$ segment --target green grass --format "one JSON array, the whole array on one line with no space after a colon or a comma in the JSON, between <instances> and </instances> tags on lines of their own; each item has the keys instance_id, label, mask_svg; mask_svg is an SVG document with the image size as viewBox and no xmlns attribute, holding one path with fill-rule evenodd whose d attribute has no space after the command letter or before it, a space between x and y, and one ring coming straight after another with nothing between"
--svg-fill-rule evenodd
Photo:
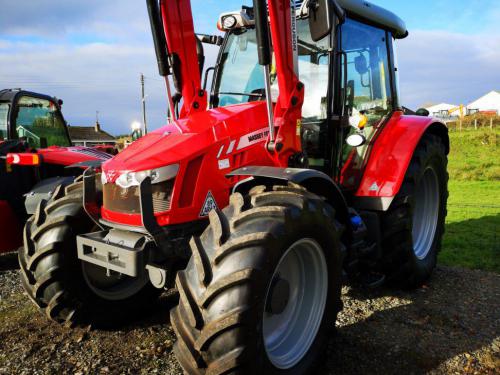
<instances>
[{"instance_id":1,"label":"green grass","mask_svg":"<svg viewBox=\"0 0 500 375\"><path fill-rule=\"evenodd\" d=\"M451 181L500 181L500 151L499 147L500 141L500 127L493 130L488 129L456 131L450 131L450 138L451 148L448 167Z\"/></svg>"},{"instance_id":2,"label":"green grass","mask_svg":"<svg viewBox=\"0 0 500 375\"><path fill-rule=\"evenodd\" d=\"M498 145L500 130L479 129L460 132L450 132L451 150L449 157L449 166L450 180L449 187L450 195L448 203L448 215L446 225L446 232L443 242L443 249L438 260L441 264L493 271L500 274L500 155Z\"/></svg>"},{"instance_id":3,"label":"green grass","mask_svg":"<svg viewBox=\"0 0 500 375\"><path fill-rule=\"evenodd\" d=\"M449 188L450 194L448 206L448 213L445 236L443 242L443 249L438 259L441 264L493 271L500 274L500 183L496 181L450 181Z\"/></svg>"}]
</instances>

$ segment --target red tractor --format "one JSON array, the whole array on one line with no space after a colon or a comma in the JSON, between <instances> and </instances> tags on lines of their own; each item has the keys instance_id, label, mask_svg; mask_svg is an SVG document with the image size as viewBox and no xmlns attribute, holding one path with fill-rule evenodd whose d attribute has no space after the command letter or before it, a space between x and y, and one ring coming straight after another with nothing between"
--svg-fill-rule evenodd
<instances>
[{"instance_id":1,"label":"red tractor","mask_svg":"<svg viewBox=\"0 0 500 375\"><path fill-rule=\"evenodd\" d=\"M96 161L102 161L112 158L108 154L96 150L80 147L72 147L66 123L61 112L62 101L49 96L17 89L0 90L0 231L0 253L17 249L22 243L22 228L27 218L35 213L36 208L41 200L47 200L52 197L59 185L66 186L72 183L75 177L82 174L84 169Z\"/></svg>"},{"instance_id":2,"label":"red tractor","mask_svg":"<svg viewBox=\"0 0 500 375\"><path fill-rule=\"evenodd\" d=\"M113 324L145 309L160 289L177 287L180 300L169 316L178 339L174 350L186 374L260 373L265 374L303 374L311 371L324 351L328 336L342 307L341 288L343 278L355 278L373 287L385 280L404 287L417 287L427 280L435 266L443 232L446 213L448 133L444 124L431 118L405 115L400 102L393 41L408 36L404 22L388 11L362 0L254 0L254 6L220 16L219 27L226 32L219 54L210 95L203 88L200 77L203 49L194 32L189 0L147 0L161 76L172 76L177 92L172 94L167 79L167 93L174 121L144 137L98 168L87 168L83 178L40 207L26 225L25 247L19 254L25 289L40 309L54 321L70 325L87 324ZM217 37L200 38L218 44Z\"/></svg>"}]
</instances>

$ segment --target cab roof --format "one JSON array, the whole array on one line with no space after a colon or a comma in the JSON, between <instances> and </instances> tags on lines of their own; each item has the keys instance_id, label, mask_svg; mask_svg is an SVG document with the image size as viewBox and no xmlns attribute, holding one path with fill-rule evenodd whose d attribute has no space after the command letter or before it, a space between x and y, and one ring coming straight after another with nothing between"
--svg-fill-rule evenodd
<instances>
[{"instance_id":1,"label":"cab roof","mask_svg":"<svg viewBox=\"0 0 500 375\"><path fill-rule=\"evenodd\" d=\"M29 96L37 98L49 100L57 103L57 99L44 94L37 93L16 88L17 89L4 89L0 90L0 102L4 102L12 103L16 101L18 97L23 96Z\"/></svg>"},{"instance_id":2,"label":"cab roof","mask_svg":"<svg viewBox=\"0 0 500 375\"><path fill-rule=\"evenodd\" d=\"M388 10L364 0L337 0L339 4L346 12L350 17L378 26L391 32L395 38L400 39L407 37L409 33L405 23L402 19L392 12ZM235 28L254 26L254 18L252 8L247 7L243 7L241 11L222 13L219 19L219 23L222 28L224 17L234 17ZM298 16L308 15L308 5L310 0L293 0Z\"/></svg>"},{"instance_id":3,"label":"cab roof","mask_svg":"<svg viewBox=\"0 0 500 375\"><path fill-rule=\"evenodd\" d=\"M405 23L402 19L392 12L388 10L364 0L337 0L341 6L345 9L347 13L355 18L360 18L370 23L373 23L382 27L392 32L394 37L400 39L407 37L409 33Z\"/></svg>"}]
</instances>

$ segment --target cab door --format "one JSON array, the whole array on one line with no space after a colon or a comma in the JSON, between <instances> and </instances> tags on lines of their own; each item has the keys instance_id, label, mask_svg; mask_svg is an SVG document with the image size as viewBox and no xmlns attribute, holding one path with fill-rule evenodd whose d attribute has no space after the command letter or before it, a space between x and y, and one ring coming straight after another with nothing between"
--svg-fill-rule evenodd
<instances>
[{"instance_id":1,"label":"cab door","mask_svg":"<svg viewBox=\"0 0 500 375\"><path fill-rule=\"evenodd\" d=\"M378 133L392 116L397 105L397 101L393 94L394 80L394 69L390 54L392 43L391 34L385 30L351 19L347 18L340 31L339 36L340 64L341 104L343 115L343 120L340 126L340 146L338 178L343 188L350 190L358 187L372 145ZM366 140L361 146L355 147L347 144L347 138L355 134L360 134Z\"/></svg>"}]
</instances>

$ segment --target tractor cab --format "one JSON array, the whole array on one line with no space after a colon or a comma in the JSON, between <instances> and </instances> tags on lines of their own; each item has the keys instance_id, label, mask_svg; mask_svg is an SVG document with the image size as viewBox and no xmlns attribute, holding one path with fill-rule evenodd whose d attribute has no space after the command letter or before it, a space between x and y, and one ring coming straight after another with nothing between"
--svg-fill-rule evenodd
<instances>
[{"instance_id":1,"label":"tractor cab","mask_svg":"<svg viewBox=\"0 0 500 375\"><path fill-rule=\"evenodd\" d=\"M348 0L338 1L346 12L345 19L320 39L314 39L310 25L310 1L295 1L295 26L297 42L296 55L298 78L305 86L302 116L301 138L304 157L304 166L322 171L336 178L345 188L354 189L359 185L370 143L395 112L401 111L398 88L398 75L393 44L395 39L404 38L408 34L404 22L394 14L377 6L359 1ZM265 83L258 57L258 47L253 8L243 7L241 11L225 13L220 16L217 26L226 33L218 59L213 82L210 104L213 108L256 101L265 99ZM270 73L272 101L275 106L279 91L275 66L276 61L273 53Z\"/></svg>"},{"instance_id":2,"label":"tractor cab","mask_svg":"<svg viewBox=\"0 0 500 375\"><path fill-rule=\"evenodd\" d=\"M71 143L66 123L61 111L62 100L45 95L21 90L9 90L0 90L0 140L15 140L24 141L29 148L36 149L46 148L52 146L70 147Z\"/></svg>"}]
</instances>

